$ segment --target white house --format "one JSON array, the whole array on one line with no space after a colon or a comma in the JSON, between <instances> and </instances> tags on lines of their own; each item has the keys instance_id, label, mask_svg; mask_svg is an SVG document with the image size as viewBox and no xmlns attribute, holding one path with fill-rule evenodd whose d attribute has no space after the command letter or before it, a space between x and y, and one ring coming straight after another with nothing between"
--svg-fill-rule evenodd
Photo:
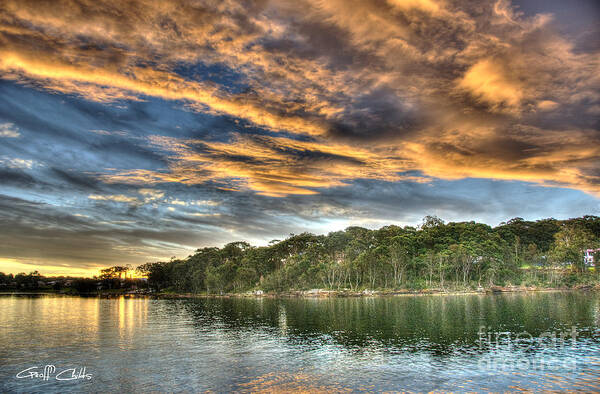
<instances>
[{"instance_id":1,"label":"white house","mask_svg":"<svg viewBox=\"0 0 600 394\"><path fill-rule=\"evenodd\" d=\"M600 252L600 249L588 249L585 251L584 260L585 265L594 266L595 266L594 258L594 254L598 252Z\"/></svg>"}]
</instances>

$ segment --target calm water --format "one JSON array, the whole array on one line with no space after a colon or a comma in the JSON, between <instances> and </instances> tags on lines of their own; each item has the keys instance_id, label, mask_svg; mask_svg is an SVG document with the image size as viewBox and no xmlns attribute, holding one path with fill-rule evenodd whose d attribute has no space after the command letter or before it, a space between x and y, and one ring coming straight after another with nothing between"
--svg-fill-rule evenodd
<instances>
[{"instance_id":1,"label":"calm water","mask_svg":"<svg viewBox=\"0 0 600 394\"><path fill-rule=\"evenodd\" d=\"M563 390L600 391L600 295L592 293L543 293L537 294L446 296L340 299L203 299L193 300L107 299L52 296L0 296L0 392L137 392L160 391L176 392L335 391L470 391ZM55 377L60 371L83 368L90 379L59 381ZM48 379L15 377L23 370L35 366L25 376L37 371L42 373L45 365L54 365L56 369ZM60 377L71 376L69 370Z\"/></svg>"}]
</instances>

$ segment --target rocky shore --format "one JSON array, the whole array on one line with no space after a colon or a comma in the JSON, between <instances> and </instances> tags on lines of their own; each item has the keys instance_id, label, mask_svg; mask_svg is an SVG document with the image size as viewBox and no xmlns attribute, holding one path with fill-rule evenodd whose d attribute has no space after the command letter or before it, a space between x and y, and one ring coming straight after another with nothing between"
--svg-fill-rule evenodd
<instances>
[{"instance_id":1,"label":"rocky shore","mask_svg":"<svg viewBox=\"0 0 600 394\"><path fill-rule=\"evenodd\" d=\"M119 291L84 293L69 293L52 291L30 292L5 292L0 294L9 295L47 294L60 295L76 295L90 297L112 298L117 297L146 297L168 299L191 298L331 298L338 297L342 298L361 297L419 296L432 295L468 295L536 292L577 291L600 291L600 284L596 285L579 285L572 287L552 287L520 286L494 286L483 288L458 290L454 289L435 289L413 290L404 289L396 290L370 290L354 291L349 289L335 290L320 289L302 290L293 290L281 292L266 292L259 290L240 293L224 293L220 294L192 293L158 292L141 289L130 291Z\"/></svg>"},{"instance_id":2,"label":"rocky shore","mask_svg":"<svg viewBox=\"0 0 600 394\"><path fill-rule=\"evenodd\" d=\"M556 287L557 288L514 286L494 286L486 288L463 290L431 289L419 290L415 291L402 289L400 290L361 290L363 291L341 290L313 289L309 290L292 290L278 293L272 292L255 291L240 293L206 294L198 293L148 293L140 292L123 294L133 296L138 295L142 295L160 298L208 298L212 297L259 298L321 298L344 297L366 297L399 296L440 295L466 295L535 292L570 291L600 291L600 285L594 286Z\"/></svg>"}]
</instances>

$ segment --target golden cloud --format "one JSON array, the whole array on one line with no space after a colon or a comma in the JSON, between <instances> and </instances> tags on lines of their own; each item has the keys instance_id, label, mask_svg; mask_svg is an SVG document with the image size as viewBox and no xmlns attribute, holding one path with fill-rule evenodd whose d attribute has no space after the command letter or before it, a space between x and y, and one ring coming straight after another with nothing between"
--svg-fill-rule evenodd
<instances>
[{"instance_id":1,"label":"golden cloud","mask_svg":"<svg viewBox=\"0 0 600 394\"><path fill-rule=\"evenodd\" d=\"M98 101L104 101L108 98L129 98L131 94L138 94L158 97L170 100L185 100L197 107L204 106L215 112L234 116L248 120L258 125L275 130L285 130L307 134L319 134L325 131L317 125L298 117L280 117L260 108L252 103L219 97L218 91L214 88L209 88L197 82L187 81L175 74L144 68L133 68L129 76L110 70L93 68L86 65L71 65L48 59L41 59L19 53L0 50L0 70L12 74L17 73L22 76L42 82L46 80L50 82L47 86L51 89L67 93L78 93Z\"/></svg>"},{"instance_id":2,"label":"golden cloud","mask_svg":"<svg viewBox=\"0 0 600 394\"><path fill-rule=\"evenodd\" d=\"M358 178L386 180L390 181L409 180L423 182L428 178L403 175L399 173L414 169L409 162L397 156L395 151L382 148L376 150L354 147L350 145L313 141L309 142L280 137L252 137L236 134L231 142L211 142L160 137L152 137L150 141L162 149L170 152L169 160L170 164L168 171L135 170L99 175L104 181L112 183L153 184L174 182L186 184L199 184L217 180L227 183L239 190L240 186L263 195L279 197L291 194L317 194L315 189L346 185L345 181Z\"/></svg>"},{"instance_id":3,"label":"golden cloud","mask_svg":"<svg viewBox=\"0 0 600 394\"><path fill-rule=\"evenodd\" d=\"M76 8L69 2L7 1L0 4L0 76L41 88L78 95L94 101L143 100L149 96L183 103L194 110L229 116L272 131L289 132L293 137L264 137L237 134L226 143L155 137L149 142L167 151L169 167L159 171L143 169L121 170L99 175L106 181L153 185L168 182L191 184L218 181L221 188L250 190L269 196L318 193L319 189L342 186L357 178L392 181L478 177L519 180L574 188L598 194L598 131L593 119L600 107L600 64L597 51L574 51L574 45L552 28L551 15L522 16L506 1L482 2L475 13L470 5L436 0L389 0L383 3L352 0L273 1L257 4L229 0L215 3L136 1L127 2L82 0ZM203 76L178 72L178 67L201 64L222 66L239 77L240 90ZM420 171L424 177L407 177L406 171Z\"/></svg>"},{"instance_id":4,"label":"golden cloud","mask_svg":"<svg viewBox=\"0 0 600 394\"><path fill-rule=\"evenodd\" d=\"M422 10L428 12L435 13L440 11L440 6L438 2L430 0L389 0L389 2L392 6L397 7L404 10L409 9L417 9Z\"/></svg>"},{"instance_id":5,"label":"golden cloud","mask_svg":"<svg viewBox=\"0 0 600 394\"><path fill-rule=\"evenodd\" d=\"M495 106L506 105L510 107L518 107L524 95L523 90L517 81L510 80L503 72L503 67L492 59L483 59L475 64L466 72L464 76L459 82L458 86L465 89L475 96Z\"/></svg>"}]
</instances>

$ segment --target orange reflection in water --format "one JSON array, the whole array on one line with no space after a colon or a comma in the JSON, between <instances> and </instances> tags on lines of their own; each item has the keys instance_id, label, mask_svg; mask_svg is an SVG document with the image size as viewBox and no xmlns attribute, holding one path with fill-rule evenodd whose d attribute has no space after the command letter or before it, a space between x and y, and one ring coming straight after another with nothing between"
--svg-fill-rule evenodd
<instances>
[{"instance_id":1,"label":"orange reflection in water","mask_svg":"<svg viewBox=\"0 0 600 394\"><path fill-rule=\"evenodd\" d=\"M263 393L341 393L352 392L352 389L336 385L329 384L325 385L318 383L318 378L312 375L306 374L276 373L270 373L255 378L248 382L240 385L240 392Z\"/></svg>"}]
</instances>

